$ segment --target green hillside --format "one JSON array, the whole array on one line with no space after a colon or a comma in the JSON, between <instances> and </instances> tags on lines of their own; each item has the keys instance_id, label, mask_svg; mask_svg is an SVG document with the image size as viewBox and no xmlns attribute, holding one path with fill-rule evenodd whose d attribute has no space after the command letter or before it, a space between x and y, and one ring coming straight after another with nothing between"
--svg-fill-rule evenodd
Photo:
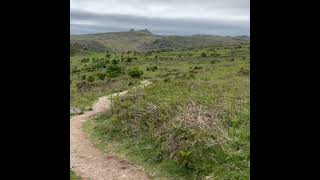
<instances>
[{"instance_id":1,"label":"green hillside","mask_svg":"<svg viewBox=\"0 0 320 180\"><path fill-rule=\"evenodd\" d=\"M227 37L202 35L188 36L158 36L146 31L109 33L89 35L73 36L70 39L81 41L96 41L106 47L118 52L96 52L88 48L70 58L71 64L70 74L71 106L84 111L89 110L99 97L130 89L136 86L143 80L148 80L152 82L149 86L137 91L129 91L127 95L113 99L111 109L89 121L85 124L84 129L88 136L99 149L123 157L140 166L154 179L183 179L190 180L199 179L224 180L229 179L246 180L250 178L250 39L246 37ZM166 51L154 51L158 49L169 49ZM141 52L132 52L132 50L141 50ZM98 50L101 46L94 44Z\"/></svg>"},{"instance_id":2,"label":"green hillside","mask_svg":"<svg viewBox=\"0 0 320 180\"><path fill-rule=\"evenodd\" d=\"M235 45L245 44L249 42L249 38L247 36L229 37L219 36L205 35L183 36L163 36L154 34L147 30L141 30L137 31L117 32L103 33L80 35L73 35L70 40L71 46L75 50L70 54L74 55L76 53L87 51L101 52L106 51L122 52L133 51L143 52L148 51L170 50L177 49L184 49L202 47L214 46Z\"/></svg>"}]
</instances>

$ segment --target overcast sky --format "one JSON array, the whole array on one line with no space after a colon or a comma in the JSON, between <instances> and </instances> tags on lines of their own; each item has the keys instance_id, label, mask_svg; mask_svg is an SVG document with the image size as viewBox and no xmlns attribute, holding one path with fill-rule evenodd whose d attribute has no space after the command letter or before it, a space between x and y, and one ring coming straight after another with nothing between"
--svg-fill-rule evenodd
<instances>
[{"instance_id":1,"label":"overcast sky","mask_svg":"<svg viewBox=\"0 0 320 180\"><path fill-rule=\"evenodd\" d=\"M108 32L122 31L126 31L132 28L137 30L142 29L148 29L152 32L158 34L186 35L195 34L232 35L250 35L250 0L70 0L71 5L70 14L70 28L71 34L82 34Z\"/></svg>"}]
</instances>

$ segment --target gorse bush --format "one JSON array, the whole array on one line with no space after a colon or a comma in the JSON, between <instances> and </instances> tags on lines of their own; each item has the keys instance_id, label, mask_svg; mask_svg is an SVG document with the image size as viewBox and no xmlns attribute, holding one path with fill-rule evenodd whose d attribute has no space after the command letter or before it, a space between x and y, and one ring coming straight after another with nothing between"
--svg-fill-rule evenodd
<instances>
[{"instance_id":1,"label":"gorse bush","mask_svg":"<svg viewBox=\"0 0 320 180\"><path fill-rule=\"evenodd\" d=\"M211 64L219 63L221 61L217 60L213 60L212 59Z\"/></svg>"},{"instance_id":2,"label":"gorse bush","mask_svg":"<svg viewBox=\"0 0 320 180\"><path fill-rule=\"evenodd\" d=\"M105 79L106 75L105 73L97 73L96 75L98 79L103 80Z\"/></svg>"},{"instance_id":3,"label":"gorse bush","mask_svg":"<svg viewBox=\"0 0 320 180\"><path fill-rule=\"evenodd\" d=\"M115 59L114 58L111 62L113 63L111 64L115 64L114 65L119 63L119 61Z\"/></svg>"},{"instance_id":4,"label":"gorse bush","mask_svg":"<svg viewBox=\"0 0 320 180\"><path fill-rule=\"evenodd\" d=\"M132 62L133 58L131 57L127 57L126 60L126 62Z\"/></svg>"},{"instance_id":5,"label":"gorse bush","mask_svg":"<svg viewBox=\"0 0 320 180\"><path fill-rule=\"evenodd\" d=\"M116 77L118 76L123 72L122 67L121 67L117 65L110 65L107 69L106 73L108 77Z\"/></svg>"},{"instance_id":6,"label":"gorse bush","mask_svg":"<svg viewBox=\"0 0 320 180\"><path fill-rule=\"evenodd\" d=\"M106 61L102 60L101 60L94 62L92 65L93 68L97 69L106 68Z\"/></svg>"},{"instance_id":7,"label":"gorse bush","mask_svg":"<svg viewBox=\"0 0 320 180\"><path fill-rule=\"evenodd\" d=\"M128 86L132 86L134 84L131 80L128 84Z\"/></svg>"},{"instance_id":8,"label":"gorse bush","mask_svg":"<svg viewBox=\"0 0 320 180\"><path fill-rule=\"evenodd\" d=\"M90 61L90 59L88 58L83 58L81 61L81 63L86 63Z\"/></svg>"},{"instance_id":9,"label":"gorse bush","mask_svg":"<svg viewBox=\"0 0 320 180\"><path fill-rule=\"evenodd\" d=\"M203 57L207 57L207 54L204 52L202 52L201 55Z\"/></svg>"},{"instance_id":10,"label":"gorse bush","mask_svg":"<svg viewBox=\"0 0 320 180\"><path fill-rule=\"evenodd\" d=\"M128 70L128 75L129 75L133 78L140 78L143 74L143 70L140 70L140 69L136 67Z\"/></svg>"},{"instance_id":11,"label":"gorse bush","mask_svg":"<svg viewBox=\"0 0 320 180\"><path fill-rule=\"evenodd\" d=\"M96 81L95 80L94 76L90 76L86 79L90 82Z\"/></svg>"},{"instance_id":12,"label":"gorse bush","mask_svg":"<svg viewBox=\"0 0 320 180\"><path fill-rule=\"evenodd\" d=\"M153 72L157 70L159 68L157 66L153 66L151 67L147 67L146 70L149 71L153 71Z\"/></svg>"}]
</instances>

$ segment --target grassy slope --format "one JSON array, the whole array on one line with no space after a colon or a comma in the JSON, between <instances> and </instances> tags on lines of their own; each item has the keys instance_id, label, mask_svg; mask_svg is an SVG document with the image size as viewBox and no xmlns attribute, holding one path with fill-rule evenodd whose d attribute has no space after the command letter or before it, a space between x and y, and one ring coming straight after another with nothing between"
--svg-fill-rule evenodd
<instances>
[{"instance_id":1,"label":"grassy slope","mask_svg":"<svg viewBox=\"0 0 320 180\"><path fill-rule=\"evenodd\" d=\"M138 59L130 63L121 63L128 68L138 66L145 71L143 77L152 79L154 83L143 91L133 92L127 97L115 101L111 111L86 124L85 130L101 150L124 156L142 166L157 179L184 179L201 178L208 176L218 179L249 179L249 111L249 75L245 70L249 70L249 49L245 46L240 49L218 48L187 51L177 51L138 55ZM119 86L108 85L102 88L98 86L85 93L77 93L73 83L79 81L79 75L72 74L72 93L71 104L84 107L92 104L95 99L101 95L130 88L128 82L133 81L137 84L140 80L131 78L124 74L116 78L111 78ZM187 121L188 118L180 115L188 114L195 119L194 112L208 114L216 126L207 121L208 127L199 122ZM82 57L73 57L71 67L84 65L80 61ZM144 70L155 65L159 68L154 72ZM89 54L88 57L104 57L104 54ZM210 57L201 57L201 52L206 52ZM113 54L111 58L115 58L118 56ZM199 119L206 119L204 115ZM185 119L182 122L176 119Z\"/></svg>"},{"instance_id":2,"label":"grassy slope","mask_svg":"<svg viewBox=\"0 0 320 180\"><path fill-rule=\"evenodd\" d=\"M218 36L205 35L185 36L161 36L153 34L149 32L137 31L132 32L125 32L103 33L83 35L77 35L71 36L71 43L78 42L89 42L85 44L92 44L96 46L97 51L101 51L100 45L104 45L106 49L109 49L116 52L139 51L161 50L166 49L182 49L194 47L217 46L226 45L230 44L237 45L243 43L248 43L248 40L245 38L238 38ZM92 47L93 50L96 47Z\"/></svg>"},{"instance_id":3,"label":"grassy slope","mask_svg":"<svg viewBox=\"0 0 320 180\"><path fill-rule=\"evenodd\" d=\"M173 77L169 75L178 69L186 73L189 69L191 65L196 66L202 61L195 61L195 59L206 60L203 62L209 63L216 60L227 60L235 56L240 59L249 55L248 47L244 46L241 50L234 49L232 51L236 54L232 56L231 50L223 48L211 48L188 51L174 51L157 53L141 54L134 55L132 54L126 54L113 53L110 58L106 58L110 60L115 59L120 59L121 56L128 57L137 57L137 59L129 63L125 62L120 62L119 66L123 66L124 70L134 67L138 67L144 70L143 78L150 79L163 79ZM124 90L130 88L129 82L132 82L132 85L136 85L139 81L138 79L134 79L125 74L125 71L121 76L114 78L107 78L103 81L95 81L90 83L85 80L81 80L81 76L95 76L99 72L103 73L106 72L106 68L99 69L95 69L91 72L84 70L85 66L92 67L92 59L105 58L105 53L91 53L83 56L77 56L71 57L71 80L72 82L70 86L71 90L71 105L83 109L91 105L98 97ZM88 87L88 89L84 91L78 91L77 84L85 82ZM150 71L146 71L147 67L151 67L156 65L159 69L154 72ZM90 62L86 63L80 61L85 58L90 58ZM201 52L206 52L209 57L201 57ZM80 72L73 72L74 69L78 70ZM107 67L111 64L109 63Z\"/></svg>"},{"instance_id":4,"label":"grassy slope","mask_svg":"<svg viewBox=\"0 0 320 180\"><path fill-rule=\"evenodd\" d=\"M120 77L111 78L107 78L103 81L99 81L97 80L91 83L90 83L85 80L81 80L81 76L85 75L86 76L95 76L99 72L105 72L107 69L97 70L92 71L94 72L89 72L82 69L85 65L91 63L81 63L81 59L89 57L90 58L100 58L105 57L105 53L92 53L85 56L75 56L71 58L71 72L73 68L79 69L80 72L75 73L71 73L71 78L72 84L70 85L71 93L71 105L75 107L81 108L82 110L87 107L91 107L94 101L99 97L107 95L112 93L121 91L126 90L131 87L128 85L130 81L135 85L139 83L139 81L135 79L131 79L125 75L121 75ZM76 88L77 83L81 83L82 82L88 83L88 90L80 91ZM111 59L115 58L115 55L109 58Z\"/></svg>"},{"instance_id":5,"label":"grassy slope","mask_svg":"<svg viewBox=\"0 0 320 180\"><path fill-rule=\"evenodd\" d=\"M139 50L139 47L143 44L151 43L153 41L158 38L148 33L142 32L135 31L137 32L124 32L108 33L104 33L85 35L81 35L71 36L71 42L76 41L89 41L91 40L100 43L114 51L119 52L125 52L131 50Z\"/></svg>"}]
</instances>

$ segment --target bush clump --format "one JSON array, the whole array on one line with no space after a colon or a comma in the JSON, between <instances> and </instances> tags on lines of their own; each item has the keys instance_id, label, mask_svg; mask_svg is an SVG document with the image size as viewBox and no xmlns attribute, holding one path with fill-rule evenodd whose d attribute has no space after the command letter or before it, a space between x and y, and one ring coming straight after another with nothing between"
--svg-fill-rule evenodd
<instances>
[{"instance_id":1,"label":"bush clump","mask_svg":"<svg viewBox=\"0 0 320 180\"><path fill-rule=\"evenodd\" d=\"M126 60L126 62L132 62L133 58L131 57L127 57Z\"/></svg>"},{"instance_id":2,"label":"bush clump","mask_svg":"<svg viewBox=\"0 0 320 180\"><path fill-rule=\"evenodd\" d=\"M153 66L151 67L147 67L146 70L149 71L153 71L153 72L157 70L159 68L157 66Z\"/></svg>"},{"instance_id":3,"label":"bush clump","mask_svg":"<svg viewBox=\"0 0 320 180\"><path fill-rule=\"evenodd\" d=\"M114 65L119 63L118 60L114 59L110 62L112 62L113 65L114 63Z\"/></svg>"},{"instance_id":4,"label":"bush clump","mask_svg":"<svg viewBox=\"0 0 320 180\"><path fill-rule=\"evenodd\" d=\"M110 53L106 53L106 58L110 58L111 56L111 54Z\"/></svg>"},{"instance_id":5,"label":"bush clump","mask_svg":"<svg viewBox=\"0 0 320 180\"><path fill-rule=\"evenodd\" d=\"M221 61L217 60L213 60L212 59L211 64L219 63Z\"/></svg>"},{"instance_id":6,"label":"bush clump","mask_svg":"<svg viewBox=\"0 0 320 180\"><path fill-rule=\"evenodd\" d=\"M81 63L85 63L89 62L90 59L88 58L83 58L82 60L81 58Z\"/></svg>"},{"instance_id":7,"label":"bush clump","mask_svg":"<svg viewBox=\"0 0 320 180\"><path fill-rule=\"evenodd\" d=\"M128 86L133 86L133 82L131 80L128 84Z\"/></svg>"},{"instance_id":8,"label":"bush clump","mask_svg":"<svg viewBox=\"0 0 320 180\"><path fill-rule=\"evenodd\" d=\"M98 79L103 80L105 79L106 75L105 73L97 73L96 75Z\"/></svg>"},{"instance_id":9,"label":"bush clump","mask_svg":"<svg viewBox=\"0 0 320 180\"><path fill-rule=\"evenodd\" d=\"M108 67L106 73L108 77L115 77L119 76L122 72L122 68L120 66L116 65L112 64L114 65L112 65Z\"/></svg>"},{"instance_id":10,"label":"bush clump","mask_svg":"<svg viewBox=\"0 0 320 180\"><path fill-rule=\"evenodd\" d=\"M94 76L90 76L86 79L90 82L96 81L95 80Z\"/></svg>"},{"instance_id":11,"label":"bush clump","mask_svg":"<svg viewBox=\"0 0 320 180\"><path fill-rule=\"evenodd\" d=\"M140 70L140 69L136 67L128 70L128 75L129 75L133 78L140 78L143 74L143 70Z\"/></svg>"}]
</instances>

